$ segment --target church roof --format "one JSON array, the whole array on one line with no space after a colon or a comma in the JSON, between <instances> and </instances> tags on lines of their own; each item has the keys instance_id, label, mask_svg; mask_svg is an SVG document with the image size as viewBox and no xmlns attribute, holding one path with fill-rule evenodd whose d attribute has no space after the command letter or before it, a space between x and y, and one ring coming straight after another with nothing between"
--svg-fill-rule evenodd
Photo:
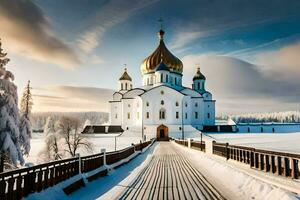
<instances>
[{"instance_id":1,"label":"church roof","mask_svg":"<svg viewBox=\"0 0 300 200\"><path fill-rule=\"evenodd\" d=\"M162 70L166 71L170 71L167 65L162 62L161 61L159 65L157 65L157 68L156 66L155 71L164 71Z\"/></svg>"},{"instance_id":2,"label":"church roof","mask_svg":"<svg viewBox=\"0 0 300 200\"><path fill-rule=\"evenodd\" d=\"M201 73L200 68L198 68L196 73L194 77L193 76L193 81L198 80L206 80L206 77Z\"/></svg>"},{"instance_id":3,"label":"church roof","mask_svg":"<svg viewBox=\"0 0 300 200\"><path fill-rule=\"evenodd\" d=\"M181 74L183 70L183 65L181 61L168 50L163 40L164 32L162 29L158 32L159 40L159 44L155 50L151 55L144 59L144 60L141 65L141 70L142 74L145 74L154 72L157 66L158 65L162 62L168 67L171 72L175 72Z\"/></svg>"},{"instance_id":4,"label":"church roof","mask_svg":"<svg viewBox=\"0 0 300 200\"><path fill-rule=\"evenodd\" d=\"M127 67L126 69L125 67L124 72L120 78L118 79L121 80L125 80L132 81L132 79L127 72Z\"/></svg>"}]
</instances>

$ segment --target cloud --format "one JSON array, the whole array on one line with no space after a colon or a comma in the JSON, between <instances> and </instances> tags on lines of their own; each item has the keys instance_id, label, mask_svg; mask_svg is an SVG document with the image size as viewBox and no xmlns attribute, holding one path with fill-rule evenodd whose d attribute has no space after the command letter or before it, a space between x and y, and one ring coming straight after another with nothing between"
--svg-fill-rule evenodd
<instances>
[{"instance_id":1,"label":"cloud","mask_svg":"<svg viewBox=\"0 0 300 200\"><path fill-rule=\"evenodd\" d=\"M300 8L300 2L297 0L290 0L289 3L281 0L276 0L271 2L267 0L238 1L234 0L214 0L213 2L209 2L206 0L196 0L192 1L183 1L168 5L170 10L176 10L179 12L174 16L173 25L173 29L176 33L170 44L174 44L174 48L182 48L196 40L214 35L222 34L226 31L246 27L253 25L260 24L282 20L282 19L293 16L297 16ZM179 18L177 16L186 16Z\"/></svg>"},{"instance_id":2,"label":"cloud","mask_svg":"<svg viewBox=\"0 0 300 200\"><path fill-rule=\"evenodd\" d=\"M112 0L104 4L93 17L87 30L82 34L78 40L79 47L84 51L88 53L92 52L101 42L103 36L107 30L124 21L133 15L137 11L146 7L158 1L159 0L134 0L130 1L118 0Z\"/></svg>"},{"instance_id":3,"label":"cloud","mask_svg":"<svg viewBox=\"0 0 300 200\"><path fill-rule=\"evenodd\" d=\"M300 84L300 79L299 81L300 73L300 41L299 41L295 43L281 48L282 49L259 53L259 54L255 56L256 58L256 62L261 64L263 65L262 69L265 74L272 77L277 80L294 83L296 84Z\"/></svg>"},{"instance_id":4,"label":"cloud","mask_svg":"<svg viewBox=\"0 0 300 200\"><path fill-rule=\"evenodd\" d=\"M195 63L200 63L201 67L201 71L206 75L206 87L213 95L217 102L217 110L219 114L222 113L228 114L254 112L275 111L297 109L299 106L300 86L300 79L297 84L276 79L275 77L269 76L261 70L262 66L253 64L233 57L214 55L188 55L183 58L184 68L184 82L187 84L191 84L194 75L196 71Z\"/></svg>"},{"instance_id":5,"label":"cloud","mask_svg":"<svg viewBox=\"0 0 300 200\"><path fill-rule=\"evenodd\" d=\"M100 88L90 87L61 86L50 86L46 87L33 88L33 96L34 104L33 108L35 112L62 111L70 112L81 111L98 111L109 112L109 105L108 101L112 99L113 90Z\"/></svg>"},{"instance_id":6,"label":"cloud","mask_svg":"<svg viewBox=\"0 0 300 200\"><path fill-rule=\"evenodd\" d=\"M5 0L0 2L0 19L1 29L0 36L3 40L3 44L8 51L25 56L30 59L45 62L49 62L65 68L73 68L79 64L80 64L80 60L74 51L65 43L56 37L51 30L51 25L41 9L33 2L29 0Z\"/></svg>"}]
</instances>

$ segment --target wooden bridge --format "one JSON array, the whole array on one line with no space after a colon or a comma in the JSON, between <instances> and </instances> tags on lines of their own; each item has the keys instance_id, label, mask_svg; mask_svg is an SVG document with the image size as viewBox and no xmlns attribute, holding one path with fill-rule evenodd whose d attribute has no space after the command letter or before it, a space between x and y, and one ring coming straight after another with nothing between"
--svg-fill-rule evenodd
<instances>
[{"instance_id":1,"label":"wooden bridge","mask_svg":"<svg viewBox=\"0 0 300 200\"><path fill-rule=\"evenodd\" d=\"M127 188L123 194L118 198L123 199L224 199L221 195L206 179L189 161L176 151L173 144L169 142L160 142L157 146L151 160L130 185L124 186Z\"/></svg>"}]
</instances>

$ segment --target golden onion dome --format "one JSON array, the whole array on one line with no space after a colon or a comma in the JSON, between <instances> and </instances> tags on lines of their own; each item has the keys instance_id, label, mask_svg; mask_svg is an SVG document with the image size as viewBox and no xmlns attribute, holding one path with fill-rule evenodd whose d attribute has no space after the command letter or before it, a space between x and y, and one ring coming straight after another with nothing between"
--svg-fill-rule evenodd
<instances>
[{"instance_id":1,"label":"golden onion dome","mask_svg":"<svg viewBox=\"0 0 300 200\"><path fill-rule=\"evenodd\" d=\"M142 62L141 67L141 71L143 75L149 73L155 72L156 67L162 62L168 67L171 72L179 73L182 74L183 69L183 65L181 61L169 51L165 45L163 39L164 33L163 29L158 32L159 40L159 44L155 51Z\"/></svg>"}]
</instances>

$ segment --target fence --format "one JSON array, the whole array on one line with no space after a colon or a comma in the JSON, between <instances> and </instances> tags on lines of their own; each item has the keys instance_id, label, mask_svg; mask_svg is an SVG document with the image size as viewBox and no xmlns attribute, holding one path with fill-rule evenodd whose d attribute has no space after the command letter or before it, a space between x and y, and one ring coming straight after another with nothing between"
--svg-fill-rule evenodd
<instances>
[{"instance_id":1,"label":"fence","mask_svg":"<svg viewBox=\"0 0 300 200\"><path fill-rule=\"evenodd\" d=\"M263 171L268 172L282 176L289 177L295 179L299 179L300 172L299 169L299 165L300 155L280 152L270 151L252 148L240 146L232 145L227 144L229 143L219 143L213 142L213 154L215 154L226 158L227 159L231 159L250 165L250 167Z\"/></svg>"},{"instance_id":2,"label":"fence","mask_svg":"<svg viewBox=\"0 0 300 200\"><path fill-rule=\"evenodd\" d=\"M202 141L198 141L190 140L190 147L194 149L200 150L204 152L205 152L205 143L204 141L200 142ZM187 140L175 140L175 142L181 145L188 147L189 145L189 141Z\"/></svg>"},{"instance_id":3,"label":"fence","mask_svg":"<svg viewBox=\"0 0 300 200\"><path fill-rule=\"evenodd\" d=\"M25 197L30 193L39 192L47 188L57 184L69 178L79 174L79 162L81 159L81 171L85 173L91 171L100 167L104 165L104 157L103 153L86 156L80 158L78 157L56 161L42 164L27 168L24 168L6 172L0 174L0 199L22 199L20 198ZM153 141L149 141L137 144L119 151L109 152L106 155L106 161L108 165L115 163L130 156L136 151L140 151L144 148L148 146Z\"/></svg>"}]
</instances>

